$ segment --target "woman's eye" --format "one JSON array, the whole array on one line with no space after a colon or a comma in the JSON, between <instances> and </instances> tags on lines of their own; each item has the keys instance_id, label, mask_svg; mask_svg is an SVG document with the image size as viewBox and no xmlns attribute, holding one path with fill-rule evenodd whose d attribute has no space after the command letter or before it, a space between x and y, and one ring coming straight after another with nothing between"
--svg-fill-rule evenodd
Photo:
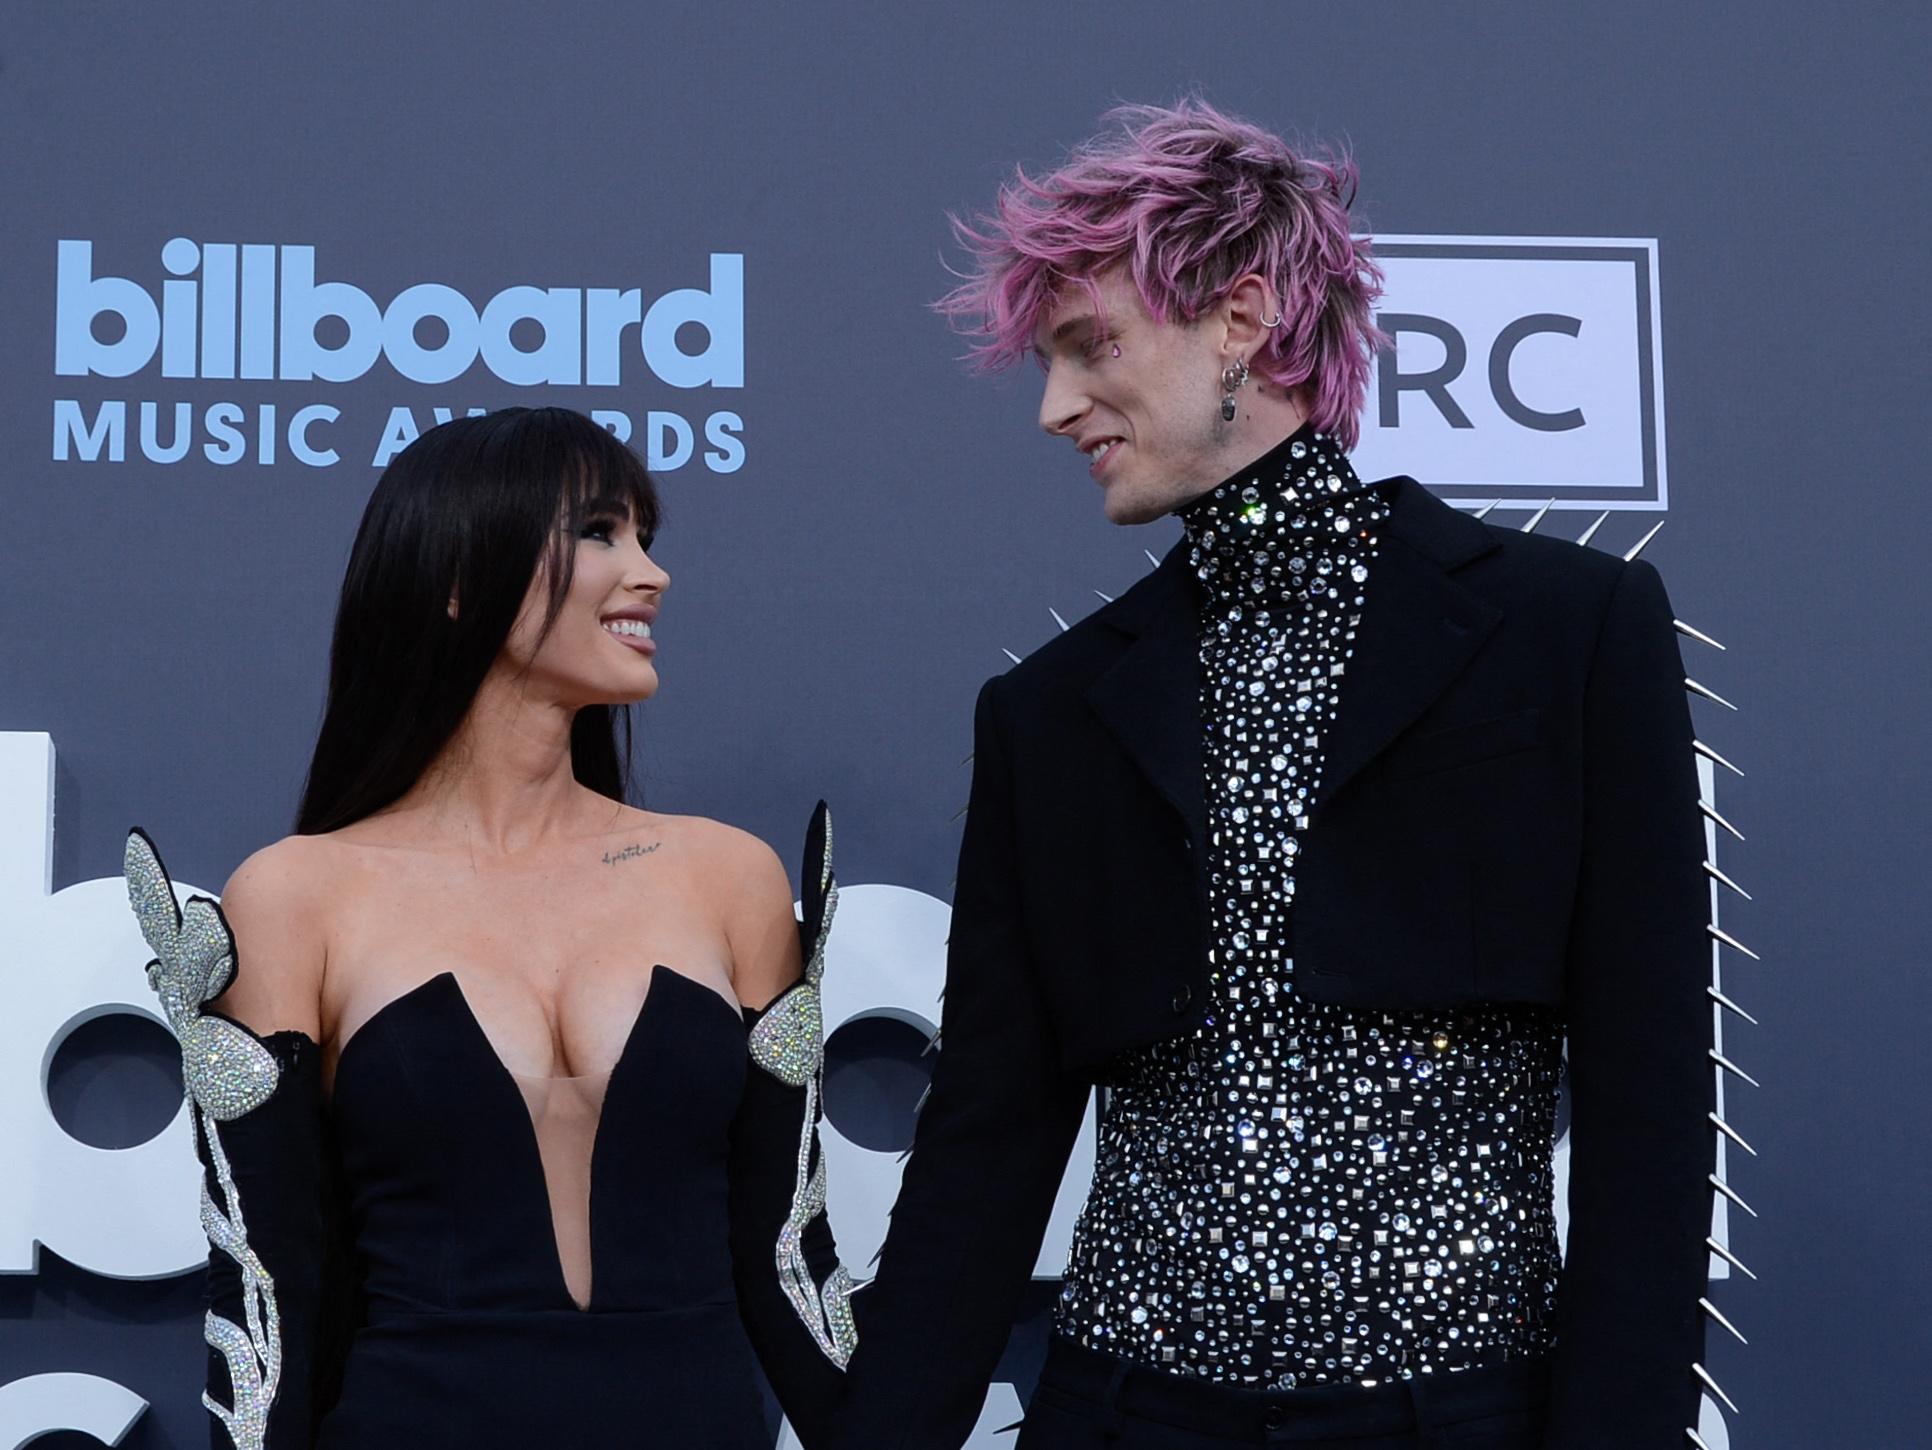
<instances>
[{"instance_id":1,"label":"woman's eye","mask_svg":"<svg viewBox=\"0 0 1932 1450\"><path fill-rule=\"evenodd\" d=\"M609 543L618 525L614 521L596 520L585 524L581 530L580 537L597 539Z\"/></svg>"}]
</instances>

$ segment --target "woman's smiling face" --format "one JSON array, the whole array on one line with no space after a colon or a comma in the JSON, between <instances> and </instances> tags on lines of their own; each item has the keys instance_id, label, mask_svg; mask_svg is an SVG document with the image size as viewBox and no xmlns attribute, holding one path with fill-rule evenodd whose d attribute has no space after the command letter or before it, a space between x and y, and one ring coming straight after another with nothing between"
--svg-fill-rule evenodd
<instances>
[{"instance_id":1,"label":"woman's smiling face","mask_svg":"<svg viewBox=\"0 0 1932 1450\"><path fill-rule=\"evenodd\" d=\"M594 502L575 521L558 524L573 533L571 582L553 627L538 641L549 594L549 552L531 584L504 650L505 661L526 677L526 684L566 705L627 704L651 697L658 687L654 625L671 577L648 554L654 541L639 529L630 506L615 502Z\"/></svg>"}]
</instances>

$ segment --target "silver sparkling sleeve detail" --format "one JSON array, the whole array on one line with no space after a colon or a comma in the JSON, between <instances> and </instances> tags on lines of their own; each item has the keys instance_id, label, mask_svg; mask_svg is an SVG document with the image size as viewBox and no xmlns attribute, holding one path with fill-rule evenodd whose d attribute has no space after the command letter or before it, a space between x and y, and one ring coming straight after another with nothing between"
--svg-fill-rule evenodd
<instances>
[{"instance_id":1,"label":"silver sparkling sleeve detail","mask_svg":"<svg viewBox=\"0 0 1932 1450\"><path fill-rule=\"evenodd\" d=\"M753 1064L787 1085L805 1089L792 1204L776 1241L775 1260L780 1286L815 1343L833 1364L845 1369L856 1347L857 1335L849 1300L856 1286L844 1266L837 1268L822 1287L815 1283L803 1250L803 1234L813 1219L826 1210L827 1182L823 1156L814 1167L812 1157L824 1062L823 1009L820 989L826 946L839 897L831 866L832 832L829 814L825 822L824 848L816 864L819 878L815 885L823 905L802 980L782 994L754 1026L748 1040Z\"/></svg>"},{"instance_id":2,"label":"silver sparkling sleeve detail","mask_svg":"<svg viewBox=\"0 0 1932 1450\"><path fill-rule=\"evenodd\" d=\"M235 977L234 943L213 900L198 895L178 904L172 882L147 836L137 830L128 835L123 875L132 909L154 957L146 975L179 1042L192 1131L205 1143L220 1201L203 1178L199 1219L212 1246L231 1257L239 1267L245 1327L208 1311L203 1337L226 1361L235 1403L224 1407L204 1391L202 1403L223 1424L236 1450L267 1450L267 1422L282 1376L282 1338L273 1278L248 1241L242 1202L216 1125L240 1117L271 1098L281 1072L269 1050L246 1028L203 1010Z\"/></svg>"}]
</instances>

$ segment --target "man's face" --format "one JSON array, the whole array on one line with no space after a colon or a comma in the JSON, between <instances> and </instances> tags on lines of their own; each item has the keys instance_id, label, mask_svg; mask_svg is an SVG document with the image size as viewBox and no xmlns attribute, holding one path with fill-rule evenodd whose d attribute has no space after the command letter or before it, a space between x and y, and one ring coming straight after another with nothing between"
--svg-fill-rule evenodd
<instances>
[{"instance_id":1,"label":"man's face","mask_svg":"<svg viewBox=\"0 0 1932 1450\"><path fill-rule=\"evenodd\" d=\"M1035 329L1034 347L1047 372L1039 423L1049 433L1069 439L1087 461L1089 474L1102 488L1106 516L1115 523L1140 523L1156 519L1209 490L1244 460L1227 458L1232 439L1219 414L1223 362L1218 349L1227 329L1213 313L1196 323L1160 323L1149 315L1123 267L1094 278L1102 305L1098 310L1085 288L1071 287Z\"/></svg>"}]
</instances>

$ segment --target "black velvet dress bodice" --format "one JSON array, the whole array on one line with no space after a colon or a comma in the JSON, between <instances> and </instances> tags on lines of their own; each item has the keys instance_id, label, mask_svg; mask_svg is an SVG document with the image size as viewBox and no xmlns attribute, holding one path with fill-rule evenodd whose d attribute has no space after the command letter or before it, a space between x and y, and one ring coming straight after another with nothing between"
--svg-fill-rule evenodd
<instances>
[{"instance_id":1,"label":"black velvet dress bodice","mask_svg":"<svg viewBox=\"0 0 1932 1450\"><path fill-rule=\"evenodd\" d=\"M542 1157L525 1095L479 1028L455 975L445 972L389 1003L355 1032L339 1059L331 1107L354 1251L362 1269L362 1309L344 1360L340 1399L322 1418L317 1443L330 1447L417 1444L440 1423L454 1444L534 1443L768 1446L752 1352L738 1316L727 1230L729 1130L746 1082L745 1023L716 991L660 965L608 1081L591 1151L589 1201L591 1299L580 1309L565 1282Z\"/></svg>"},{"instance_id":2,"label":"black velvet dress bodice","mask_svg":"<svg viewBox=\"0 0 1932 1450\"><path fill-rule=\"evenodd\" d=\"M444 972L390 1000L348 1036L325 1102L318 1044L301 1030L259 1035L214 1006L242 969L219 903L199 895L180 900L148 836L131 831L124 865L131 906L155 955L147 975L178 1038L202 1178L201 1219L210 1241L203 1334L210 1348L204 1397L214 1450L346 1450L414 1446L491 1450L622 1445L637 1450L768 1450L777 1436L759 1370L805 1446L823 1444L856 1340L846 1273L825 1215L826 1173L816 1134L824 1047L819 989L835 901L829 814L821 802L808 829L800 944L805 973L762 1008L748 1008L666 965L654 966L641 1004L610 1069L581 1077L522 1077L504 1064L471 1009L458 972Z\"/></svg>"}]
</instances>

